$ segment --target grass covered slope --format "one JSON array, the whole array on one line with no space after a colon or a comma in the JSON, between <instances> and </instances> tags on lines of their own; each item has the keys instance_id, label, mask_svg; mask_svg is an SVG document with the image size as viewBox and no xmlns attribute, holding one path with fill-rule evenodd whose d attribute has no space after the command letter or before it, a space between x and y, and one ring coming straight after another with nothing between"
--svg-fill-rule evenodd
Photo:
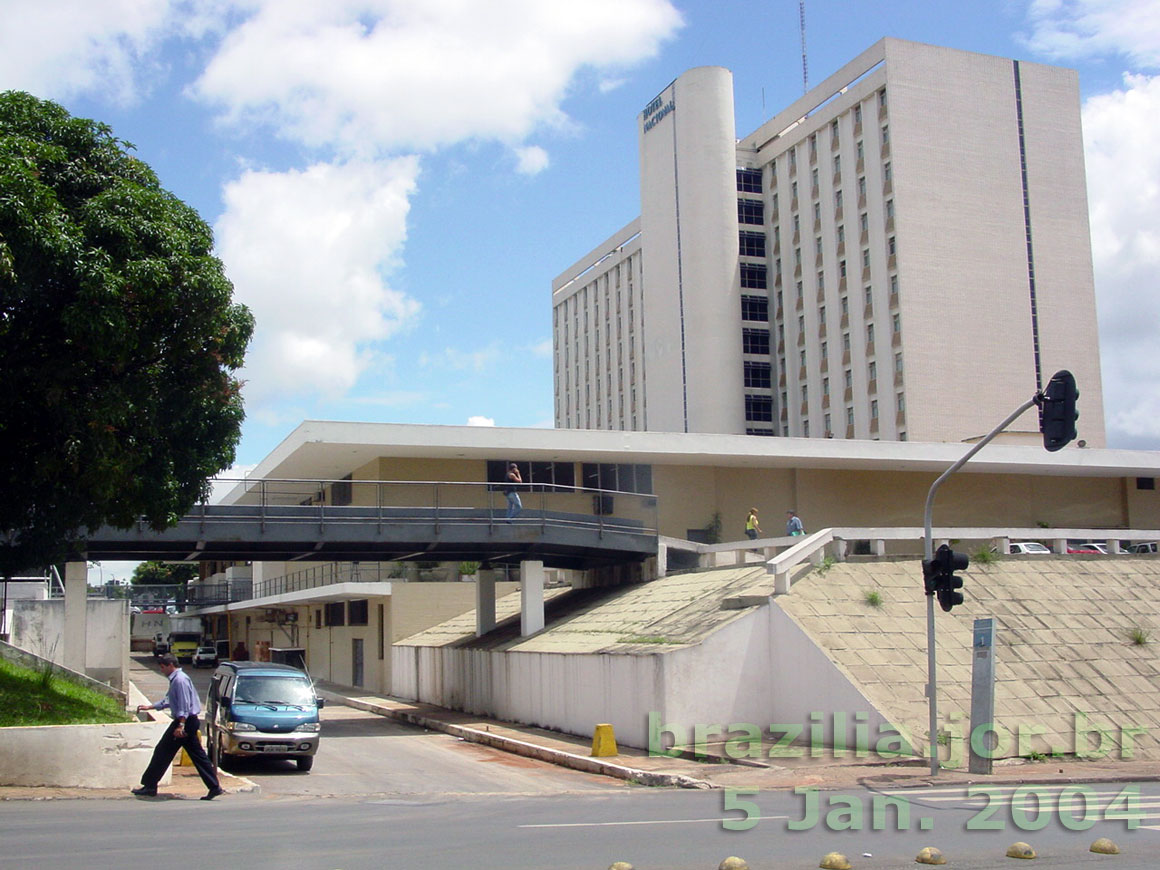
<instances>
[{"instance_id":1,"label":"grass covered slope","mask_svg":"<svg viewBox=\"0 0 1160 870\"><path fill-rule=\"evenodd\" d=\"M0 727L82 724L100 724L133 721L117 700L44 671L32 670L0 659Z\"/></svg>"}]
</instances>

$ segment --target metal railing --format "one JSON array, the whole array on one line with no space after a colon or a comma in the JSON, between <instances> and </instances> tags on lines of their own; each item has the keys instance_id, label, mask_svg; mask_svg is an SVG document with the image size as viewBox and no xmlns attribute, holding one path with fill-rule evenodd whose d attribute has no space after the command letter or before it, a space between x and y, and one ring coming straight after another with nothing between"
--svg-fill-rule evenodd
<instances>
[{"instance_id":1,"label":"metal railing","mask_svg":"<svg viewBox=\"0 0 1160 870\"><path fill-rule=\"evenodd\" d=\"M597 529L620 529L647 534L657 534L657 504L656 495L553 484L444 481L381 481L265 478L261 479L223 479L218 482L237 482L228 494L229 504L200 504L185 519L207 523L254 517L255 509L260 523L316 522L320 530L331 524L372 522L377 525L434 524L435 530L456 524L489 525L509 522L521 526L571 526ZM509 521L506 490L513 487L523 503L521 512ZM309 508L289 512L285 508Z\"/></svg>"}]
</instances>

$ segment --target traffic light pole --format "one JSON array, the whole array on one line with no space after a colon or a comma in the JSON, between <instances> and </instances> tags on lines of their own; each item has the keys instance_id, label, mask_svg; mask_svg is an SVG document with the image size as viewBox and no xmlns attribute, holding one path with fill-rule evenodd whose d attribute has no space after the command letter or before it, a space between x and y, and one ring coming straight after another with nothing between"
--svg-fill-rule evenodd
<instances>
[{"instance_id":1,"label":"traffic light pole","mask_svg":"<svg viewBox=\"0 0 1160 870\"><path fill-rule=\"evenodd\" d=\"M926 501L924 515L924 559L928 562L933 559L932 522L933 504L936 491L947 478L962 467L985 446L1033 405L1037 404L1038 392L1009 416L941 475L931 486ZM929 750L932 776L937 776L939 770L937 699L934 593L927 593L927 603L928 679L927 690L929 705Z\"/></svg>"}]
</instances>

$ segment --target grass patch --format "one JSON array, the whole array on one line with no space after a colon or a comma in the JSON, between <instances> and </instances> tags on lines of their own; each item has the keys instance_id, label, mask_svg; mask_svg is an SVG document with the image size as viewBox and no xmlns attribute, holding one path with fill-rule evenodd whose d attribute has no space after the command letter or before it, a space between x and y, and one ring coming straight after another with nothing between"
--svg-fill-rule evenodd
<instances>
[{"instance_id":1,"label":"grass patch","mask_svg":"<svg viewBox=\"0 0 1160 870\"><path fill-rule=\"evenodd\" d=\"M1133 626L1130 630L1128 635L1130 642L1134 645L1139 646L1148 645L1151 641L1151 632L1147 629L1140 626Z\"/></svg>"},{"instance_id":2,"label":"grass patch","mask_svg":"<svg viewBox=\"0 0 1160 870\"><path fill-rule=\"evenodd\" d=\"M883 603L882 595L876 590L866 590L864 596L865 603L871 607L876 608L880 608Z\"/></svg>"},{"instance_id":3,"label":"grass patch","mask_svg":"<svg viewBox=\"0 0 1160 870\"><path fill-rule=\"evenodd\" d=\"M988 565L999 561L999 555L987 547L981 547L969 556L972 562L978 565Z\"/></svg>"},{"instance_id":4,"label":"grass patch","mask_svg":"<svg viewBox=\"0 0 1160 870\"><path fill-rule=\"evenodd\" d=\"M681 642L661 636L630 636L617 639L619 643L634 644L677 644Z\"/></svg>"},{"instance_id":5,"label":"grass patch","mask_svg":"<svg viewBox=\"0 0 1160 870\"><path fill-rule=\"evenodd\" d=\"M0 727L35 726L71 724L100 724L134 721L117 700L62 678L54 676L46 669L32 670L0 658Z\"/></svg>"},{"instance_id":6,"label":"grass patch","mask_svg":"<svg viewBox=\"0 0 1160 870\"><path fill-rule=\"evenodd\" d=\"M832 556L827 555L823 559L817 566L816 569L817 573L823 575L831 569L836 563L836 559Z\"/></svg>"}]
</instances>

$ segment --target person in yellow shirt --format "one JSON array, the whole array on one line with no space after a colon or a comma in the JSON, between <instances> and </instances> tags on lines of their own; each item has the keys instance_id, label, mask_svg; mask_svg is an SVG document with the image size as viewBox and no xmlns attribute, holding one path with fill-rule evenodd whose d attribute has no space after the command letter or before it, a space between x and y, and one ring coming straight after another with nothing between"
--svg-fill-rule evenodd
<instances>
[{"instance_id":1,"label":"person in yellow shirt","mask_svg":"<svg viewBox=\"0 0 1160 870\"><path fill-rule=\"evenodd\" d=\"M758 520L758 511L755 507L750 509L749 513L746 520L746 525L745 529L747 537L752 540L755 540L761 532Z\"/></svg>"}]
</instances>

